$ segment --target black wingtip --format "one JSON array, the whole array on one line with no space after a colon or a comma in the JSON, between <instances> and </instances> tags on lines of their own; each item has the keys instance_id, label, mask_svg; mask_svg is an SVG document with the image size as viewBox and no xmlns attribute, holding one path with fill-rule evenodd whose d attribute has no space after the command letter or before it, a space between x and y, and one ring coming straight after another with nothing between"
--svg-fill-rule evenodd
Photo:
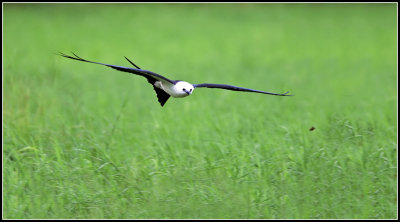
<instances>
[{"instance_id":1,"label":"black wingtip","mask_svg":"<svg viewBox=\"0 0 400 222\"><path fill-rule=\"evenodd\" d=\"M75 53L71 51L71 52L75 57L79 59L83 60L85 59L83 59L75 54Z\"/></svg>"},{"instance_id":2,"label":"black wingtip","mask_svg":"<svg viewBox=\"0 0 400 222\"><path fill-rule=\"evenodd\" d=\"M60 56L67 57L67 55L59 51L58 51L53 54Z\"/></svg>"},{"instance_id":3,"label":"black wingtip","mask_svg":"<svg viewBox=\"0 0 400 222\"><path fill-rule=\"evenodd\" d=\"M290 92L288 91L285 93L281 94L281 96L295 96L293 95L286 95Z\"/></svg>"},{"instance_id":4,"label":"black wingtip","mask_svg":"<svg viewBox=\"0 0 400 222\"><path fill-rule=\"evenodd\" d=\"M60 56L64 56L63 57L76 60L86 62L95 63L97 62L92 62L82 58L74 53L75 52L70 52L74 55L72 56L71 56L61 52L58 52L59 57ZM100 64L102 63L98 63L96 64ZM105 65L107 64L102 64Z\"/></svg>"},{"instance_id":5,"label":"black wingtip","mask_svg":"<svg viewBox=\"0 0 400 222\"><path fill-rule=\"evenodd\" d=\"M57 55L72 59L79 60L84 60L78 56L72 52L71 52L75 57L67 55L67 54L60 52L59 51Z\"/></svg>"}]
</instances>

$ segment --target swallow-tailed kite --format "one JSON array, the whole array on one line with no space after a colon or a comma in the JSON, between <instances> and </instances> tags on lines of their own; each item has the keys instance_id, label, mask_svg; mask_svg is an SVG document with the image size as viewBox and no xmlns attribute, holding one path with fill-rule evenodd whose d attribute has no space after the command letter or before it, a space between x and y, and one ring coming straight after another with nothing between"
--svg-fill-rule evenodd
<instances>
[{"instance_id":1,"label":"swallow-tailed kite","mask_svg":"<svg viewBox=\"0 0 400 222\"><path fill-rule=\"evenodd\" d=\"M157 95L159 103L163 106L169 98L171 96L176 98L180 98L188 96L192 94L195 88L200 88L204 87L211 88L217 88L236 91L252 92L280 96L292 96L287 94L288 92L281 94L273 93L251 89L234 86L230 85L222 84L211 84L207 83L199 84L191 84L187 82L178 80L171 80L163 76L150 71L141 69L126 57L124 58L136 68L125 67L121 66L111 65L97 62L89 61L80 57L73 53L71 53L75 56L70 56L63 53L59 53L61 56L72 59L80 61L98 64L103 65L110 67L119 71L127 72L145 77L147 80L153 87Z\"/></svg>"}]
</instances>

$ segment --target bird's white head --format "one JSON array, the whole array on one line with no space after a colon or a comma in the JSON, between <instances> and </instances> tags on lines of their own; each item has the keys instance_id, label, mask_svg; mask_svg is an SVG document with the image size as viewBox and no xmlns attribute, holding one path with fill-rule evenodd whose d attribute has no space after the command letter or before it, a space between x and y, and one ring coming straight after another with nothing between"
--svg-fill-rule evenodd
<instances>
[{"instance_id":1,"label":"bird's white head","mask_svg":"<svg viewBox=\"0 0 400 222\"><path fill-rule=\"evenodd\" d=\"M188 96L192 94L194 90L194 86L191 84L187 82L183 81L180 81L176 83L174 89L175 87L175 93L176 91L179 95L179 97L184 97Z\"/></svg>"}]
</instances>

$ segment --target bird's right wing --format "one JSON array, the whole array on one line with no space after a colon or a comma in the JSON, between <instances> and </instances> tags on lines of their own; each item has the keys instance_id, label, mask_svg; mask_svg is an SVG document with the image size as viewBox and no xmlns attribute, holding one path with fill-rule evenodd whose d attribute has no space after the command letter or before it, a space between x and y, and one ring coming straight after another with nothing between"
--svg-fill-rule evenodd
<instances>
[{"instance_id":1,"label":"bird's right wing","mask_svg":"<svg viewBox=\"0 0 400 222\"><path fill-rule=\"evenodd\" d=\"M214 84L205 83L201 84L194 84L193 86L196 88L206 87L207 88L217 88L236 91L252 92L265 94L281 96L293 96L291 95L287 95L288 92L281 94L268 92L251 89L235 86L223 84Z\"/></svg>"},{"instance_id":2,"label":"bird's right wing","mask_svg":"<svg viewBox=\"0 0 400 222\"><path fill-rule=\"evenodd\" d=\"M138 68L138 69L127 67L112 65L96 62L90 61L82 58L73 53L71 53L75 56L70 56L63 53L59 53L59 55L68 58L80 61L86 62L103 65L110 67L119 71L127 72L145 77L150 81L150 79L154 79L160 81L166 81L171 83L174 84L174 81L171 80L163 76L147 70L140 69L135 65L128 59L125 57L128 61L136 67Z\"/></svg>"}]
</instances>

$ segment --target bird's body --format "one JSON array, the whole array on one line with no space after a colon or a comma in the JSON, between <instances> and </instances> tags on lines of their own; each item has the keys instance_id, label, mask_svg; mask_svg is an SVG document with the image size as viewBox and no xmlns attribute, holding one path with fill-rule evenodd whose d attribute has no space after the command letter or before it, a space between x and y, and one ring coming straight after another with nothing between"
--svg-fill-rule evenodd
<instances>
[{"instance_id":1,"label":"bird's body","mask_svg":"<svg viewBox=\"0 0 400 222\"><path fill-rule=\"evenodd\" d=\"M120 71L127 72L145 77L152 86L156 93L159 102L162 107L171 96L175 98L181 98L186 97L192 94L195 88L207 87L208 88L217 88L236 91L252 92L272 95L283 96L292 96L287 94L288 92L281 94L267 92L251 89L234 86L230 85L220 84L211 84L207 83L199 84L191 84L187 82L178 80L171 80L163 76L150 71L141 69L127 58L125 57L135 68L126 67L106 64L87 60L81 58L73 53L75 57L60 53L61 56L72 59L80 61L98 64L107 66Z\"/></svg>"},{"instance_id":2,"label":"bird's body","mask_svg":"<svg viewBox=\"0 0 400 222\"><path fill-rule=\"evenodd\" d=\"M170 83L171 82L164 81L160 80L162 81L156 81L154 85L158 88L162 89L163 90L171 96L175 98L180 98L188 96L192 93L194 89L193 85L184 81L178 81L174 84Z\"/></svg>"}]
</instances>

